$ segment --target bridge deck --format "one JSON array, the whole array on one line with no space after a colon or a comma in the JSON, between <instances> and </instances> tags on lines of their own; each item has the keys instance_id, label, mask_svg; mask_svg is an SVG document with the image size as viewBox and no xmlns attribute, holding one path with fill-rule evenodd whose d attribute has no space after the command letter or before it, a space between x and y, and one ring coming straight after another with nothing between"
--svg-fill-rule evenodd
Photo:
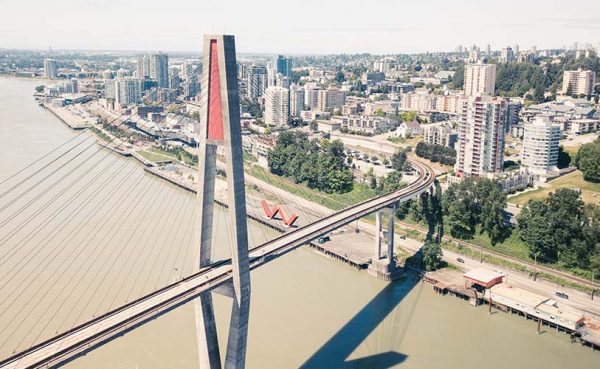
<instances>
[{"instance_id":1,"label":"bridge deck","mask_svg":"<svg viewBox=\"0 0 600 369\"><path fill-rule=\"evenodd\" d=\"M0 362L0 369L38 367L59 364L94 346L109 340L120 333L145 322L160 314L184 303L197 296L202 292L212 289L226 282L231 278L232 268L229 259L201 270L192 275L114 310L8 358ZM321 235L332 231L366 215L396 202L413 198L425 191L433 184L435 177L433 170L422 163L412 161L413 165L420 173L419 178L404 189L363 202L303 227L282 235L250 250L250 268L254 269L290 251L307 243Z\"/></svg>"}]
</instances>

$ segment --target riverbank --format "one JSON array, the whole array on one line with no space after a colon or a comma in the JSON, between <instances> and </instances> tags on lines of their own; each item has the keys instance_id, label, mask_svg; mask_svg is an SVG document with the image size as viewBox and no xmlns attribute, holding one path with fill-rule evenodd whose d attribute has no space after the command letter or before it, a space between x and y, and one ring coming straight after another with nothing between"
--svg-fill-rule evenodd
<instances>
[{"instance_id":1,"label":"riverbank","mask_svg":"<svg viewBox=\"0 0 600 369\"><path fill-rule=\"evenodd\" d=\"M72 129L75 130L82 130L88 128L94 124L94 119L90 116L82 116L82 111L75 111L67 107L60 107L54 106L50 103L46 102L39 103L47 110L55 116L62 122Z\"/></svg>"},{"instance_id":2,"label":"riverbank","mask_svg":"<svg viewBox=\"0 0 600 369\"><path fill-rule=\"evenodd\" d=\"M463 271L443 269L438 271L425 273L421 280L431 285L434 291L440 295L452 295L468 301L470 305L477 307L486 305L491 316L495 310L520 316L536 323L538 335L543 333L543 327L548 327L568 334L572 343L578 342L582 345L588 346L593 350L600 350L600 318L569 307L553 299L530 292L504 282L478 292L475 288L467 287L471 284L463 275Z\"/></svg>"}]
</instances>

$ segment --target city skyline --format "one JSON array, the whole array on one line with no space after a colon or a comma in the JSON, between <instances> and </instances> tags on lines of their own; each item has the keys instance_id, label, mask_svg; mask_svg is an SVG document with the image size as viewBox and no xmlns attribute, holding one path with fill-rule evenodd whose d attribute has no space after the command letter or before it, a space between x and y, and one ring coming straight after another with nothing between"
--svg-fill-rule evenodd
<instances>
[{"instance_id":1,"label":"city skyline","mask_svg":"<svg viewBox=\"0 0 600 369\"><path fill-rule=\"evenodd\" d=\"M41 3L35 5L37 12L28 12L31 4L2 1L3 15L0 25L0 34L20 35L0 41L0 48L20 49L90 50L137 51L155 50L188 52L201 50L201 35L205 33L225 33L238 35L239 53L329 54L366 52L376 54L420 53L430 51L453 51L459 44L468 47L474 44L483 48L490 43L495 50L517 43L524 51L535 45L540 49L558 48L575 43L598 45L600 38L590 31L600 29L600 3L587 0L574 0L567 9L557 1L504 2L500 8L494 4L476 4L466 0L435 4L411 4L387 2L376 8L370 8L374 16L364 17L365 9L359 4L345 3L342 9L338 4L321 3L311 0L303 2L301 11L311 12L312 16L290 18L273 14L271 9L278 9L271 0L237 4L235 13L230 10L231 5L211 0L200 4L176 0L166 7L156 0L145 1L143 12L136 1L91 1L84 7L72 0L61 0L60 4ZM209 13L210 22L201 25L198 21L200 15ZM330 20L325 22L319 14L328 16ZM386 17L376 17L378 12L386 13ZM354 26L356 19L360 19L360 26ZM72 32L78 29L88 30L84 32ZM329 16L337 15L337 20ZM119 27L109 27L110 23Z\"/></svg>"}]
</instances>

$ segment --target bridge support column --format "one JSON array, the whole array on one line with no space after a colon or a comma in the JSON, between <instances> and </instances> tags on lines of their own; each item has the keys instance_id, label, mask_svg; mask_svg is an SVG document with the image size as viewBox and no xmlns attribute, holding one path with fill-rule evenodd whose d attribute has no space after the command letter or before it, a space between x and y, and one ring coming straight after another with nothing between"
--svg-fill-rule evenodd
<instances>
[{"instance_id":1,"label":"bridge support column","mask_svg":"<svg viewBox=\"0 0 600 369\"><path fill-rule=\"evenodd\" d=\"M198 153L199 157L196 234L198 265L200 269L210 266L213 262L212 253L212 236L217 146L223 147L226 161L226 174L228 189L228 231L233 242L230 246L232 267L233 302L227 348L224 367L228 369L243 369L245 365L250 299L250 285L247 226L242 147L239 111L239 97L234 37L221 35L204 36L204 52L202 85L206 92L202 94ZM201 369L221 369L221 364L211 292L207 292L201 295L196 304L196 321Z\"/></svg>"},{"instance_id":2,"label":"bridge support column","mask_svg":"<svg viewBox=\"0 0 600 369\"><path fill-rule=\"evenodd\" d=\"M386 211L388 220L388 225L386 237L387 246L385 255L382 255L381 235L382 231L382 220L383 210L376 211L376 238L375 242L376 250L375 254L368 269L369 274L386 281L391 281L400 278L402 275L402 271L397 265L394 259L394 228L395 206L386 207Z\"/></svg>"}]
</instances>

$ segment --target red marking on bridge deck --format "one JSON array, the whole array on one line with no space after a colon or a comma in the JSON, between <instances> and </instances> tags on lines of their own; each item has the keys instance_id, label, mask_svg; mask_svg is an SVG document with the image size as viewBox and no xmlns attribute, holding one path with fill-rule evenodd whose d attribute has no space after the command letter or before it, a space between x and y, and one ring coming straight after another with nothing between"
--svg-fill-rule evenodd
<instances>
[{"instance_id":1,"label":"red marking on bridge deck","mask_svg":"<svg viewBox=\"0 0 600 369\"><path fill-rule=\"evenodd\" d=\"M210 57L209 98L208 123L207 132L207 138L211 140L224 140L223 120L221 94L220 83L218 49L217 40L210 40Z\"/></svg>"},{"instance_id":2,"label":"red marking on bridge deck","mask_svg":"<svg viewBox=\"0 0 600 369\"><path fill-rule=\"evenodd\" d=\"M272 220L277 213L279 209L278 207L275 207L272 211L268 204L266 200L262 200L261 203L261 205L266 217Z\"/></svg>"},{"instance_id":3,"label":"red marking on bridge deck","mask_svg":"<svg viewBox=\"0 0 600 369\"><path fill-rule=\"evenodd\" d=\"M294 214L293 213L291 217L288 217L285 211L282 207L278 207L282 220L286 226L291 227L298 217L298 215Z\"/></svg>"}]
</instances>

